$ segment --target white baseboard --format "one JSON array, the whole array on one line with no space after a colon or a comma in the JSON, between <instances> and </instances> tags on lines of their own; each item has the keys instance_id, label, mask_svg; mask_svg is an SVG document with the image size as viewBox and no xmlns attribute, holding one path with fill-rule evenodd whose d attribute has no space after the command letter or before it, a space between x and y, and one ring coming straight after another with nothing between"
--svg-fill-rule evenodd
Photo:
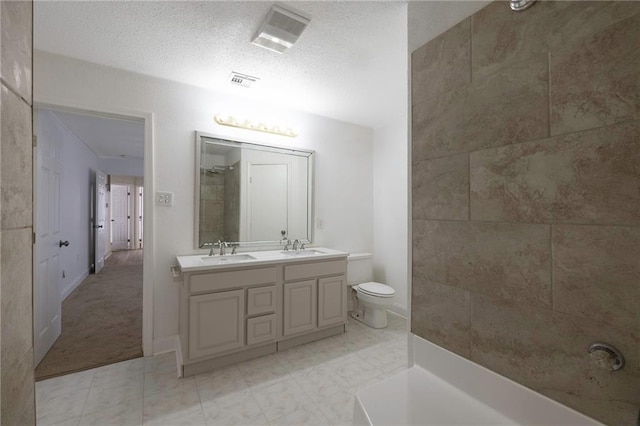
<instances>
[{"instance_id":1,"label":"white baseboard","mask_svg":"<svg viewBox=\"0 0 640 426\"><path fill-rule=\"evenodd\" d=\"M90 271L87 269L86 271L79 276L61 292L61 304L89 275Z\"/></svg>"},{"instance_id":2,"label":"white baseboard","mask_svg":"<svg viewBox=\"0 0 640 426\"><path fill-rule=\"evenodd\" d=\"M165 353L177 351L176 350L178 339L178 335L171 335L173 336L161 337L163 338L154 339L153 344L153 355L159 355Z\"/></svg>"},{"instance_id":3,"label":"white baseboard","mask_svg":"<svg viewBox=\"0 0 640 426\"><path fill-rule=\"evenodd\" d=\"M394 303L390 308L389 310L394 313L406 319L408 319L408 311L407 307L398 303Z\"/></svg>"}]
</instances>

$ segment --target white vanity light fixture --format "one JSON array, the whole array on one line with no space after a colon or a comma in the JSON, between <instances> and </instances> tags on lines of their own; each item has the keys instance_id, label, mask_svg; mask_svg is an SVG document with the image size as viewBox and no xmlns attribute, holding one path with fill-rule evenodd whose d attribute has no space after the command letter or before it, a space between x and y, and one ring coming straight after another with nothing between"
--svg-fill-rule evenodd
<instances>
[{"instance_id":1,"label":"white vanity light fixture","mask_svg":"<svg viewBox=\"0 0 640 426\"><path fill-rule=\"evenodd\" d=\"M268 13L254 37L251 43L274 52L281 54L294 45L302 33L310 22L310 16L298 10L293 9L288 6L286 8L281 5L274 4Z\"/></svg>"},{"instance_id":2,"label":"white vanity light fixture","mask_svg":"<svg viewBox=\"0 0 640 426\"><path fill-rule=\"evenodd\" d=\"M290 137L295 137L299 135L294 129L289 126L283 126L276 124L270 124L260 121L258 122L229 115L216 114L214 118L216 122L221 125L268 133Z\"/></svg>"}]
</instances>

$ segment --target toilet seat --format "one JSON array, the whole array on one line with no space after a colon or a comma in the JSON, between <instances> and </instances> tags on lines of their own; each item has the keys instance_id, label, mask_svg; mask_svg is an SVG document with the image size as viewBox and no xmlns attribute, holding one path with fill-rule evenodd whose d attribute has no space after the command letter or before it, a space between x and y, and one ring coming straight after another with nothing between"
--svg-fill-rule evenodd
<instances>
[{"instance_id":1,"label":"toilet seat","mask_svg":"<svg viewBox=\"0 0 640 426\"><path fill-rule=\"evenodd\" d=\"M375 282L367 282L356 285L356 290L368 295L375 297L384 298L390 298L394 296L395 290L391 287L387 285Z\"/></svg>"}]
</instances>

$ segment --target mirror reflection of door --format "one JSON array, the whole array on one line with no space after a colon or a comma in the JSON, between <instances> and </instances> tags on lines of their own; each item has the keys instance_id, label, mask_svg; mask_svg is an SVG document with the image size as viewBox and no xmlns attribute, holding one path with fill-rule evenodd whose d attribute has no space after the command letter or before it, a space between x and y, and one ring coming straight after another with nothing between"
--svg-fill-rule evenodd
<instances>
[{"instance_id":1,"label":"mirror reflection of door","mask_svg":"<svg viewBox=\"0 0 640 426\"><path fill-rule=\"evenodd\" d=\"M129 227L130 218L129 214L130 208L130 196L129 187L124 185L111 184L111 246L112 250L125 250L130 248L130 225Z\"/></svg>"},{"instance_id":2,"label":"mirror reflection of door","mask_svg":"<svg viewBox=\"0 0 640 426\"><path fill-rule=\"evenodd\" d=\"M249 164L249 231L248 240L255 241L272 241L282 239L281 230L287 230L288 192L288 181L289 175L288 164Z\"/></svg>"}]
</instances>

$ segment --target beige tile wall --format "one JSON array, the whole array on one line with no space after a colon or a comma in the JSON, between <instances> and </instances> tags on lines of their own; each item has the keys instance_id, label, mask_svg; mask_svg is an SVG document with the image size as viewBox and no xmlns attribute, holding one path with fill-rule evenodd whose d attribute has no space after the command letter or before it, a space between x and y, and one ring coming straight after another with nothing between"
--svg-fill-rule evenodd
<instances>
[{"instance_id":1,"label":"beige tile wall","mask_svg":"<svg viewBox=\"0 0 640 426\"><path fill-rule=\"evenodd\" d=\"M2 126L0 137L0 222L1 226L0 249L0 400L0 425L35 425L35 397L34 393L32 283L32 171L32 3L27 1L13 2L2 1L0 5L0 77L0 119Z\"/></svg>"},{"instance_id":2,"label":"beige tile wall","mask_svg":"<svg viewBox=\"0 0 640 426\"><path fill-rule=\"evenodd\" d=\"M506 2L494 2L412 53L412 159L413 239L412 332L610 425L636 425L640 400L640 2L547 2L520 13L511 12ZM603 341L618 347L626 355L627 367L614 373L596 368L586 351L590 342Z\"/></svg>"}]
</instances>

